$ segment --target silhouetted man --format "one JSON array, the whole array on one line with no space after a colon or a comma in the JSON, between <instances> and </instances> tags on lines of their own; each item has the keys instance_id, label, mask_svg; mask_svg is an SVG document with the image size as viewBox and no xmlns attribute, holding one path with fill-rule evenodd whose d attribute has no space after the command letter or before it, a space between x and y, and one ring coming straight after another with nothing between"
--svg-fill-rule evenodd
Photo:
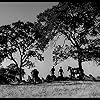
<instances>
[{"instance_id":1,"label":"silhouetted man","mask_svg":"<svg viewBox=\"0 0 100 100\"><path fill-rule=\"evenodd\" d=\"M60 67L59 72L61 77L63 78L63 72L64 74L62 67Z\"/></svg>"},{"instance_id":2,"label":"silhouetted man","mask_svg":"<svg viewBox=\"0 0 100 100\"><path fill-rule=\"evenodd\" d=\"M32 76L34 79L34 83L35 85L38 77L39 71L36 69L34 69L31 74L32 74Z\"/></svg>"},{"instance_id":3,"label":"silhouetted man","mask_svg":"<svg viewBox=\"0 0 100 100\"><path fill-rule=\"evenodd\" d=\"M55 69L53 65L53 68L51 70L51 76L54 76Z\"/></svg>"}]
</instances>

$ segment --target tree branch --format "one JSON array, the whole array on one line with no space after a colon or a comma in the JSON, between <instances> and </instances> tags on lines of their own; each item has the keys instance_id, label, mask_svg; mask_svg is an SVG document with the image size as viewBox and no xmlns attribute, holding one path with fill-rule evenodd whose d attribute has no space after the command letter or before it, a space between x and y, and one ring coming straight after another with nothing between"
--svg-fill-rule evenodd
<instances>
[{"instance_id":1,"label":"tree branch","mask_svg":"<svg viewBox=\"0 0 100 100\"><path fill-rule=\"evenodd\" d=\"M16 61L13 57L11 53L8 57L9 59L14 61L18 68L18 63ZM10 55L11 58L9 58Z\"/></svg>"},{"instance_id":2,"label":"tree branch","mask_svg":"<svg viewBox=\"0 0 100 100\"><path fill-rule=\"evenodd\" d=\"M76 44L74 44L70 37L66 34L65 37L66 35L69 41L70 39L70 41L76 48ZM63 31L65 32L63 33L68 33L68 30L67 32Z\"/></svg>"},{"instance_id":3,"label":"tree branch","mask_svg":"<svg viewBox=\"0 0 100 100\"><path fill-rule=\"evenodd\" d=\"M23 65L25 63L27 58L29 57L27 55L26 58L22 59L23 63L22 61Z\"/></svg>"},{"instance_id":4,"label":"tree branch","mask_svg":"<svg viewBox=\"0 0 100 100\"><path fill-rule=\"evenodd\" d=\"M27 58L27 54L23 56L22 60L26 59L25 58L26 56Z\"/></svg>"},{"instance_id":5,"label":"tree branch","mask_svg":"<svg viewBox=\"0 0 100 100\"><path fill-rule=\"evenodd\" d=\"M28 61L25 61L23 64L23 66L27 65ZM25 63L25 64L24 65L24 63Z\"/></svg>"},{"instance_id":6,"label":"tree branch","mask_svg":"<svg viewBox=\"0 0 100 100\"><path fill-rule=\"evenodd\" d=\"M25 55L22 56L22 60L27 59L26 56L27 58L27 50L29 50L35 47L35 44L32 45L34 46L30 45L29 47L27 47L23 54ZM32 46L32 47L31 48L31 46Z\"/></svg>"},{"instance_id":7,"label":"tree branch","mask_svg":"<svg viewBox=\"0 0 100 100\"><path fill-rule=\"evenodd\" d=\"M66 38L65 37L64 42L62 46L62 49L64 47L65 43L65 41L68 39Z\"/></svg>"},{"instance_id":8,"label":"tree branch","mask_svg":"<svg viewBox=\"0 0 100 100\"><path fill-rule=\"evenodd\" d=\"M59 34L56 40L54 40L52 44L54 44L54 48L56 44L56 41L59 39L60 36L63 34ZM55 44L54 43L55 43Z\"/></svg>"},{"instance_id":9,"label":"tree branch","mask_svg":"<svg viewBox=\"0 0 100 100\"><path fill-rule=\"evenodd\" d=\"M69 36L74 40L75 44L75 45L78 49L80 47L75 38L71 35ZM71 33L72 33L72 32L71 31Z\"/></svg>"}]
</instances>

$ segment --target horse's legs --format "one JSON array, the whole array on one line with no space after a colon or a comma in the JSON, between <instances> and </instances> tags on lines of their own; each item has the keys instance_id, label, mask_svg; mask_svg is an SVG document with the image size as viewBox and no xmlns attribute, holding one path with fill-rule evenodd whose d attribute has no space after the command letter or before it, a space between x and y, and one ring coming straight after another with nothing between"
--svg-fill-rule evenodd
<instances>
[{"instance_id":1,"label":"horse's legs","mask_svg":"<svg viewBox=\"0 0 100 100\"><path fill-rule=\"evenodd\" d=\"M75 73L73 73L73 79L75 79Z\"/></svg>"},{"instance_id":2,"label":"horse's legs","mask_svg":"<svg viewBox=\"0 0 100 100\"><path fill-rule=\"evenodd\" d=\"M71 71L71 79L73 79L73 73Z\"/></svg>"}]
</instances>

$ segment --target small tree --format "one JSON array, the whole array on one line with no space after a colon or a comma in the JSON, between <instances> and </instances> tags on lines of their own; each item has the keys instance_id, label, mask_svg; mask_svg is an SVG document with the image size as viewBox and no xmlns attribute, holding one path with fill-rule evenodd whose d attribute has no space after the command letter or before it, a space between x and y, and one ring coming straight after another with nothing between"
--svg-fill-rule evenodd
<instances>
[{"instance_id":1,"label":"small tree","mask_svg":"<svg viewBox=\"0 0 100 100\"><path fill-rule=\"evenodd\" d=\"M6 66L7 74L13 76L17 77L20 73L20 68L19 68L13 63L9 64L11 65ZM22 78L23 76L24 78L25 71L24 73L24 69L21 69Z\"/></svg>"},{"instance_id":2,"label":"small tree","mask_svg":"<svg viewBox=\"0 0 100 100\"><path fill-rule=\"evenodd\" d=\"M3 61L6 57L13 61L15 61L13 62L17 65L16 66L20 68L20 72L19 77L20 75L20 82L22 79L22 72L21 74L22 67L26 66L30 66L30 64L33 68L34 67L34 63L29 60L30 57L38 58L38 60L43 61L43 58L41 53L38 52L40 51L36 49L36 43L39 41L37 41L39 37L37 38L36 36L40 33L38 32L37 31L35 27L35 24L31 23L32 22L27 22L25 23L21 21L19 21L14 23L13 23L10 25L1 26L0 29L0 37L2 38L0 42L0 51L1 55L0 55L2 59L1 61ZM19 60L20 58L20 65L18 65L18 63L16 59L15 59L13 54L17 53L15 52L19 53L20 57Z\"/></svg>"}]
</instances>

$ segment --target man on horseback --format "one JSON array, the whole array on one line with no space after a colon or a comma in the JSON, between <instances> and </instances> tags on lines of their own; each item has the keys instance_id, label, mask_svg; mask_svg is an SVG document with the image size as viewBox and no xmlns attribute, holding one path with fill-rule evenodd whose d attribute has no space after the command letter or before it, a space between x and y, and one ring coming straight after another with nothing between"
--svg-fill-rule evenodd
<instances>
[{"instance_id":1,"label":"man on horseback","mask_svg":"<svg viewBox=\"0 0 100 100\"><path fill-rule=\"evenodd\" d=\"M71 75L70 77L71 79L75 78L75 74L73 68L69 66L68 65L68 70L66 71L70 71Z\"/></svg>"},{"instance_id":2,"label":"man on horseback","mask_svg":"<svg viewBox=\"0 0 100 100\"><path fill-rule=\"evenodd\" d=\"M82 74L79 68L73 68L69 66L68 65L68 70L66 71L69 71L70 69L71 77L69 78L74 79L78 78L79 80L83 79L84 75L85 74ZM75 75L80 75L76 77L75 76Z\"/></svg>"}]
</instances>

